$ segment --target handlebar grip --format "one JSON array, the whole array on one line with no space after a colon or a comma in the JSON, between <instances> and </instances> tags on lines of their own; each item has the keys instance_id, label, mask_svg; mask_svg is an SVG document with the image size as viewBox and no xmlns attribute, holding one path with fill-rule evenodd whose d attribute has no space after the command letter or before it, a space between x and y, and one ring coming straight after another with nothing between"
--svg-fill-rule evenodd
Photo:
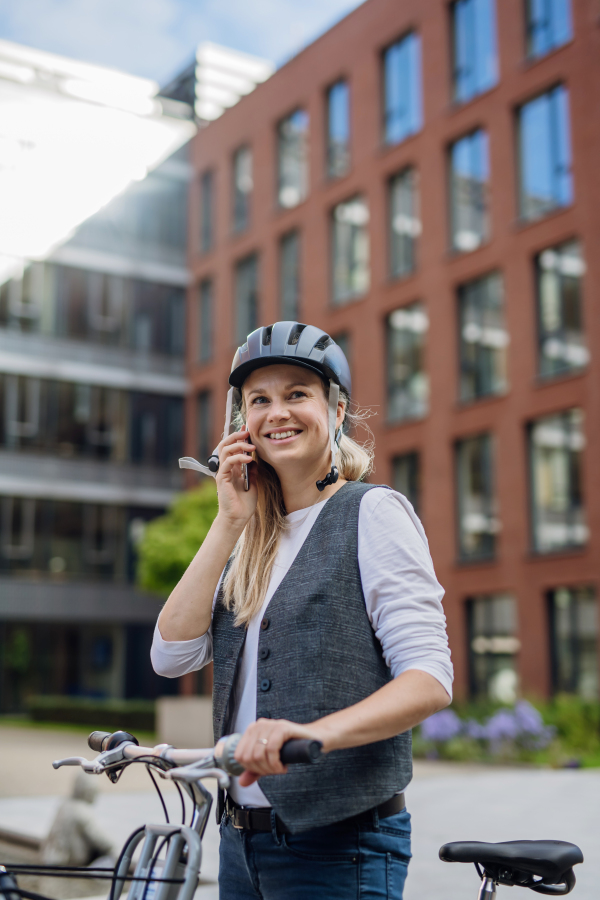
<instances>
[{"instance_id":1,"label":"handlebar grip","mask_svg":"<svg viewBox=\"0 0 600 900\"><path fill-rule=\"evenodd\" d=\"M97 731L91 733L88 738L88 746L93 750L97 752L102 752L113 749L121 744L125 742L133 743L139 746L139 741L130 733L120 730L112 733Z\"/></svg>"},{"instance_id":2,"label":"handlebar grip","mask_svg":"<svg viewBox=\"0 0 600 900\"><path fill-rule=\"evenodd\" d=\"M103 744L106 739L110 737L111 733L99 731L94 731L89 735L87 743L89 748L94 751L99 753L103 751Z\"/></svg>"},{"instance_id":3,"label":"handlebar grip","mask_svg":"<svg viewBox=\"0 0 600 900\"><path fill-rule=\"evenodd\" d=\"M306 739L290 739L283 744L280 753L280 758L283 764L289 764L304 763L313 764L321 757L322 745L321 741Z\"/></svg>"}]
</instances>

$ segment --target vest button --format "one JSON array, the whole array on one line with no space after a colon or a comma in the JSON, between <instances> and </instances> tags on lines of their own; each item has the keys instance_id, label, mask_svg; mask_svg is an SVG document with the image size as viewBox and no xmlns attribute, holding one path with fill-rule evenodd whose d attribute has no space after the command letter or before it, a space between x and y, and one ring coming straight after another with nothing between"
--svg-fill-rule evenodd
<instances>
[{"instance_id":1,"label":"vest button","mask_svg":"<svg viewBox=\"0 0 600 900\"><path fill-rule=\"evenodd\" d=\"M268 629L270 622L269 620L266 616L261 622L261 630L265 630Z\"/></svg>"},{"instance_id":2,"label":"vest button","mask_svg":"<svg viewBox=\"0 0 600 900\"><path fill-rule=\"evenodd\" d=\"M259 658L263 660L267 659L270 653L270 652L269 648L265 647L261 647L259 651Z\"/></svg>"},{"instance_id":3,"label":"vest button","mask_svg":"<svg viewBox=\"0 0 600 900\"><path fill-rule=\"evenodd\" d=\"M268 679L263 679L260 684L260 687L261 691L266 692L270 689L271 685L271 681Z\"/></svg>"}]
</instances>

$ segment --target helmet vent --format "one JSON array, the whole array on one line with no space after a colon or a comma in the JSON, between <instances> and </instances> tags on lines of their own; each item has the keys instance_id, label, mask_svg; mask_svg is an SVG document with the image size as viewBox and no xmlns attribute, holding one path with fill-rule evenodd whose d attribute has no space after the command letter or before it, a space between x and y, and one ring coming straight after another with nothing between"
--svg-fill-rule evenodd
<instances>
[{"instance_id":1,"label":"helmet vent","mask_svg":"<svg viewBox=\"0 0 600 900\"><path fill-rule=\"evenodd\" d=\"M328 347L335 343L329 335L324 334L315 344L314 348L323 351Z\"/></svg>"},{"instance_id":2,"label":"helmet vent","mask_svg":"<svg viewBox=\"0 0 600 900\"><path fill-rule=\"evenodd\" d=\"M292 330L289 336L288 341L288 345L296 345L299 341L301 335L306 326L302 324L297 324Z\"/></svg>"},{"instance_id":3,"label":"helmet vent","mask_svg":"<svg viewBox=\"0 0 600 900\"><path fill-rule=\"evenodd\" d=\"M263 328L262 344L266 346L271 344L271 337L273 325Z\"/></svg>"}]
</instances>

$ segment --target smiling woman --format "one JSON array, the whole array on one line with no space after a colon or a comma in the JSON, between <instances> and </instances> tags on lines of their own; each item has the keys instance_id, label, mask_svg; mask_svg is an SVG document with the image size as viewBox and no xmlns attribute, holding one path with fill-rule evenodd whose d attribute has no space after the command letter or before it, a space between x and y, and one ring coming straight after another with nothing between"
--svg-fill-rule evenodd
<instances>
[{"instance_id":1,"label":"smiling woman","mask_svg":"<svg viewBox=\"0 0 600 900\"><path fill-rule=\"evenodd\" d=\"M253 332L235 354L230 379L237 406L238 430L219 443L217 481L219 512L207 537L159 616L152 652L153 667L162 675L176 676L214 661L213 715L215 740L233 730L242 734L235 756L246 770L220 799L221 841L220 897L224 900L304 900L319 895L333 898L356 896L357 864L361 873L360 898L401 898L410 852L410 821L402 792L411 779L411 728L450 702L452 673L441 601L444 592L436 580L423 528L407 499L387 487L362 483L372 466L372 452L347 436L341 428L349 415L351 384L348 362L338 345L318 328L292 322L282 322ZM320 740L325 756L317 766L296 766L289 774L278 756L284 741L296 737ZM252 870L261 883L260 895L255 888Z\"/></svg>"}]
</instances>

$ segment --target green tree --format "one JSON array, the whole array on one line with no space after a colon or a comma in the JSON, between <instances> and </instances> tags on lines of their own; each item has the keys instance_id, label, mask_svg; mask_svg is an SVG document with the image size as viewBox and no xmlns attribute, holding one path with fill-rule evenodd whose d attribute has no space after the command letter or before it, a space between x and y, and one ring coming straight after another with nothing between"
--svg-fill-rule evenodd
<instances>
[{"instance_id":1,"label":"green tree","mask_svg":"<svg viewBox=\"0 0 600 900\"><path fill-rule=\"evenodd\" d=\"M154 520L147 525L138 547L137 583L144 589L167 596L178 582L206 536L218 511L217 493L215 482L211 478L197 488L186 492L177 497L167 514Z\"/></svg>"}]
</instances>

